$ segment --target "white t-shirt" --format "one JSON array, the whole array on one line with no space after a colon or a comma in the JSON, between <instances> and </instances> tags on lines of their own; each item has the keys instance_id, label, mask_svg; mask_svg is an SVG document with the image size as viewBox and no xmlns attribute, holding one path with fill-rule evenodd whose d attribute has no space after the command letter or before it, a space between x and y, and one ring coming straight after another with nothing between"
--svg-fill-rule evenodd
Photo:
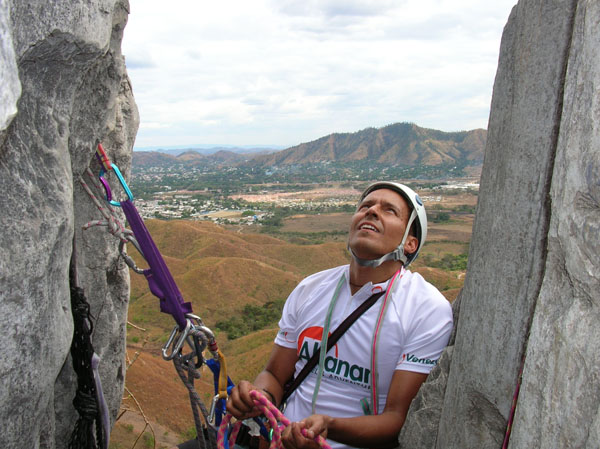
<instances>
[{"instance_id":1,"label":"white t-shirt","mask_svg":"<svg viewBox=\"0 0 600 449\"><path fill-rule=\"evenodd\" d=\"M418 274L403 269L402 277L396 280L379 334L377 358L378 388L378 410L383 412L392 376L396 369L429 374L447 344L453 326L451 306L442 294ZM306 278L292 292L285 303L275 343L286 348L296 348L299 358L294 370L296 376L305 364L319 348L326 315L336 287L342 275L346 276L346 282L341 288L337 303L333 311L329 332L333 332L346 317L374 293L387 289L389 281L381 284L367 283L352 297L349 282L349 266L345 265L317 273ZM371 382L371 349L375 324L379 316L382 297L351 326L327 354L316 406L316 413L339 417L363 416L360 400L364 398L370 402ZM298 421L311 415L312 398L316 383L317 366L288 399L285 414L291 421ZM343 444L329 441L333 448L345 448Z\"/></svg>"}]
</instances>

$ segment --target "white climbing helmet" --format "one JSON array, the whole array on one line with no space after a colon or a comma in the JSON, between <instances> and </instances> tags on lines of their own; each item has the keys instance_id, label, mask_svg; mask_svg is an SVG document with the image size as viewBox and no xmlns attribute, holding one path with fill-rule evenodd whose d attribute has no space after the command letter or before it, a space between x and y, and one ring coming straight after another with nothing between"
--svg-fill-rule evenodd
<instances>
[{"instance_id":1,"label":"white climbing helmet","mask_svg":"<svg viewBox=\"0 0 600 449\"><path fill-rule=\"evenodd\" d=\"M403 262L404 266L407 267L416 258L426 239L427 233L427 218L425 209L422 201L416 192L405 185L398 183L386 181L374 182L366 188L359 199L359 205L367 195L376 190L384 188L392 190L400 194L408 203L412 210L404 235L401 242L395 250L385 255L378 259L372 260L359 258L348 248L352 256L360 265L365 266L376 267L389 260L395 260ZM408 255L404 253L404 246L413 222L415 226L415 236L418 240L418 246L415 252Z\"/></svg>"}]
</instances>

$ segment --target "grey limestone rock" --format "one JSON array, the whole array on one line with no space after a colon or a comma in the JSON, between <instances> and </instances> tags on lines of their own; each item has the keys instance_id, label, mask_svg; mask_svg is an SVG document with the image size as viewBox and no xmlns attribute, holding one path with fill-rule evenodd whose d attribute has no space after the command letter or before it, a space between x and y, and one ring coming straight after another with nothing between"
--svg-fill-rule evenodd
<instances>
[{"instance_id":1,"label":"grey limestone rock","mask_svg":"<svg viewBox=\"0 0 600 449\"><path fill-rule=\"evenodd\" d=\"M0 101L0 144L2 143L8 127L17 111L16 104L21 92L21 85L18 76L18 70L16 62L9 22L9 5L8 0L0 0Z\"/></svg>"},{"instance_id":2,"label":"grey limestone rock","mask_svg":"<svg viewBox=\"0 0 600 449\"><path fill-rule=\"evenodd\" d=\"M547 233L550 213L547 199L555 153L565 68L571 29L573 2L537 0L522 1L513 10L503 33L498 70L495 81L477 211L470 248L468 271L461 297L461 311L436 448L497 448L502 445L532 312L538 296L544 270Z\"/></svg>"},{"instance_id":3,"label":"grey limestone rock","mask_svg":"<svg viewBox=\"0 0 600 449\"><path fill-rule=\"evenodd\" d=\"M457 328L455 326L450 337L448 345L442 354L436 367L432 370L427 379L420 389L412 403L398 439L400 449L429 448L434 448L436 444L439 424L441 417L443 400L445 395L455 341ZM462 291L452 305L454 323L458 322Z\"/></svg>"},{"instance_id":4,"label":"grey limestone rock","mask_svg":"<svg viewBox=\"0 0 600 449\"><path fill-rule=\"evenodd\" d=\"M12 37L22 92L17 104L17 112L0 145L0 184L3 194L0 198L0 244L3 250L0 260L0 325L3 330L3 343L0 347L0 409L0 446L4 448L40 447L45 448L65 448L77 416L72 405L75 383L69 355L73 326L70 308L69 271L74 234L76 235L79 284L85 289L95 321L94 345L102 360L100 371L113 420L120 403L124 377L124 341L126 310L129 293L127 269L118 257L116 239L99 228L81 232L82 223L101 218L79 186L78 179L94 156L96 142L101 140L125 174L129 173L132 145L139 121L120 48L123 29L127 20L129 6L127 0L63 1L47 2L16 0L8 2L10 17L8 27L0 20L0 34Z\"/></svg>"},{"instance_id":5,"label":"grey limestone rock","mask_svg":"<svg viewBox=\"0 0 600 449\"><path fill-rule=\"evenodd\" d=\"M468 272L460 298L460 312L450 364L442 358L436 371L413 403L400 438L401 448L499 448L503 445L520 368L525 360L521 389L508 448L597 448L600 440L600 356L597 350L600 343L600 279L599 236L600 226L600 116L598 89L600 78L600 5L594 0L521 0L513 9L503 35L490 116L488 136L477 212L470 249ZM437 400L439 412L431 409ZM447 374L446 389L441 383Z\"/></svg>"},{"instance_id":6,"label":"grey limestone rock","mask_svg":"<svg viewBox=\"0 0 600 449\"><path fill-rule=\"evenodd\" d=\"M443 399L446 387L449 368L452 357L453 345L447 347L438 362L437 366L433 369L428 377L427 381L421 388L416 398L414 399L399 437L399 445L400 449L411 449L415 447L431 448L435 447L437 436L437 429L441 415L441 402Z\"/></svg>"},{"instance_id":7,"label":"grey limestone rock","mask_svg":"<svg viewBox=\"0 0 600 449\"><path fill-rule=\"evenodd\" d=\"M510 444L511 448L541 447L548 448L600 448L600 259L600 95L600 4L596 1L578 1L568 59L558 143L550 193L551 215L544 277L535 310L531 332L528 342L523 380Z\"/></svg>"}]
</instances>

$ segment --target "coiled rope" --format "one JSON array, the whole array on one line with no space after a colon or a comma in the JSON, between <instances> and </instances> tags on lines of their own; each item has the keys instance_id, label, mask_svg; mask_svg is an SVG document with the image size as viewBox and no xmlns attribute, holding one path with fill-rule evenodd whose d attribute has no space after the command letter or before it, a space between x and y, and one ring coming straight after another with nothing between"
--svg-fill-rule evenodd
<instances>
[{"instance_id":1,"label":"coiled rope","mask_svg":"<svg viewBox=\"0 0 600 449\"><path fill-rule=\"evenodd\" d=\"M283 430L291 424L290 420L283 415L278 408L269 401L263 394L255 390L251 390L250 395L257 407L266 418L269 423L272 430L272 437L269 449L283 449L281 438L281 434ZM220 449L225 449L225 440L228 427L232 418L231 414L227 413L222 421L217 434L217 447ZM229 448L233 449L237 435L242 424L242 421L237 421L233 426L229 439ZM321 435L317 435L314 439L323 449L331 449L331 447ZM307 437L307 430L302 428L302 434Z\"/></svg>"},{"instance_id":2,"label":"coiled rope","mask_svg":"<svg viewBox=\"0 0 600 449\"><path fill-rule=\"evenodd\" d=\"M192 360L187 360L183 357L173 357L174 366L180 378L188 390L188 393L196 430L196 438L199 449L208 449L216 447L215 435L213 431L208 431L208 427L207 418L209 413L194 386L195 379L200 379L201 375ZM191 334L202 341L202 348L207 346L207 337L201 331L195 331Z\"/></svg>"}]
</instances>

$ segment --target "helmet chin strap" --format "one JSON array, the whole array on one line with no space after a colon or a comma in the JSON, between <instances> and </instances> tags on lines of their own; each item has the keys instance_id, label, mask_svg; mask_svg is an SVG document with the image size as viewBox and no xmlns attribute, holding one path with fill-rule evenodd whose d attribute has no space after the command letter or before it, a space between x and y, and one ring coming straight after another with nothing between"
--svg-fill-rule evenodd
<instances>
[{"instance_id":1,"label":"helmet chin strap","mask_svg":"<svg viewBox=\"0 0 600 449\"><path fill-rule=\"evenodd\" d=\"M413 210L407 224L405 232L401 242L395 250L389 253L388 253L377 259L365 259L357 257L348 245L348 250L355 261L361 266L376 268L385 262L390 260L399 261L404 265L406 265L407 257L404 252L404 246L410 231L412 224L418 215L415 210Z\"/></svg>"}]
</instances>

